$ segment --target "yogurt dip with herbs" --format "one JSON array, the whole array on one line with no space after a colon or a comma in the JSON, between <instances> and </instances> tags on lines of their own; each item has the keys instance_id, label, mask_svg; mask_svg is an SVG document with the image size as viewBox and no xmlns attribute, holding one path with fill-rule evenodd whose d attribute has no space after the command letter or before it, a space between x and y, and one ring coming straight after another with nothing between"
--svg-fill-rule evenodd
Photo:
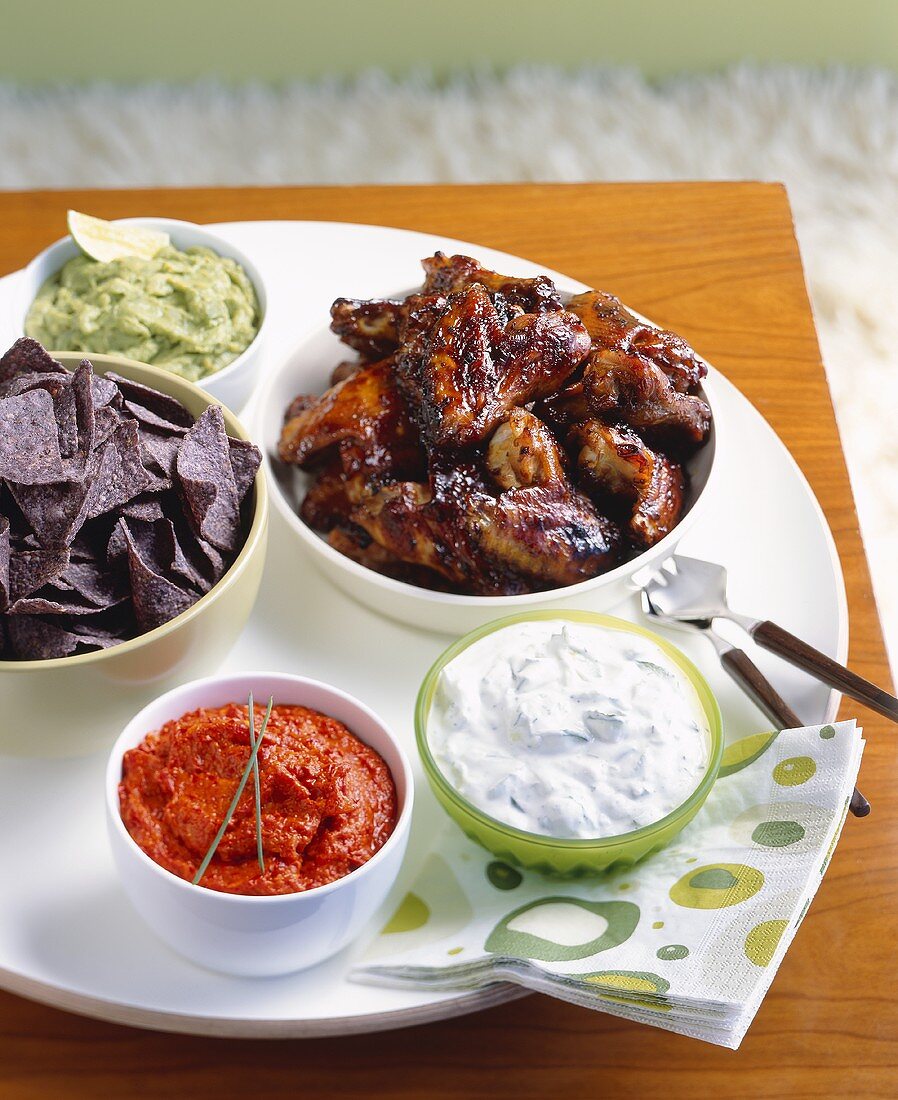
<instances>
[{"instance_id":1,"label":"yogurt dip with herbs","mask_svg":"<svg viewBox=\"0 0 898 1100\"><path fill-rule=\"evenodd\" d=\"M619 835L656 822L681 805L697 787L709 763L711 733L701 702L688 677L652 640L636 634L592 624L561 620L533 620L503 627L472 644L442 669L427 722L427 743L442 774L467 801L491 817L523 831L559 838L595 839Z\"/></svg>"},{"instance_id":2,"label":"yogurt dip with herbs","mask_svg":"<svg viewBox=\"0 0 898 1100\"><path fill-rule=\"evenodd\" d=\"M235 261L199 245L182 251L170 246L162 248L150 259L130 255L102 263L83 254L71 259L41 287L26 316L25 333L49 349L116 354L166 369L194 382L227 366L248 347L258 332L260 317L256 292L245 270Z\"/></svg>"}]
</instances>

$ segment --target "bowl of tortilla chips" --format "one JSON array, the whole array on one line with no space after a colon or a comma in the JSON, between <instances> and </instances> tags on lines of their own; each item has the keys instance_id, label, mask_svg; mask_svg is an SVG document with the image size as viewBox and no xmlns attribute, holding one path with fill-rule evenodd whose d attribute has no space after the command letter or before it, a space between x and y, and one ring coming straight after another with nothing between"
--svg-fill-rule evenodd
<instances>
[{"instance_id":1,"label":"bowl of tortilla chips","mask_svg":"<svg viewBox=\"0 0 898 1100\"><path fill-rule=\"evenodd\" d=\"M0 752L33 755L83 754L106 744L137 709L177 683L214 672L240 633L255 603L264 563L268 516L267 492L258 451L235 416L194 385L166 371L113 356L65 354L52 358L35 341L21 339L0 360L0 698Z\"/></svg>"}]
</instances>

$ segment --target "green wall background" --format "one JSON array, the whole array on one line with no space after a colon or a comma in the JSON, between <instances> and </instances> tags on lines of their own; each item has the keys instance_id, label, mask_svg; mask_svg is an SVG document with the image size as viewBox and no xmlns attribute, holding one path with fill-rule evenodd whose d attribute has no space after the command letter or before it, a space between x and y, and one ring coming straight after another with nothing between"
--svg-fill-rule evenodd
<instances>
[{"instance_id":1,"label":"green wall background","mask_svg":"<svg viewBox=\"0 0 898 1100\"><path fill-rule=\"evenodd\" d=\"M0 78L29 83L100 80L133 81L156 79L179 81L211 76L231 81L347 77L375 67L399 75L421 69L441 73L484 65L502 68L521 62L555 64L570 68L596 63L637 66L653 78L680 72L718 69L739 61L898 65L898 2L892 0L546 0L281 0L0 0Z\"/></svg>"}]
</instances>

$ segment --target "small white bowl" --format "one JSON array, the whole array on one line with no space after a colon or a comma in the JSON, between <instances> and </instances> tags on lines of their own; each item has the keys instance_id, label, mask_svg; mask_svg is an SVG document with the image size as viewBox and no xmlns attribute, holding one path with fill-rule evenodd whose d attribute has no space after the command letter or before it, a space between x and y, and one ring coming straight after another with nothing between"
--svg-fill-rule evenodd
<instances>
[{"instance_id":1,"label":"small white bowl","mask_svg":"<svg viewBox=\"0 0 898 1100\"><path fill-rule=\"evenodd\" d=\"M222 403L238 412L249 398L259 374L266 330L267 297L265 285L257 268L246 255L223 238L195 223L165 218L128 218L119 220L117 224L138 226L168 233L174 246L182 250L194 246L208 247L220 255L234 260L244 268L256 291L260 314L259 330L252 342L235 360L222 369L195 383ZM38 292L45 282L80 252L71 236L59 240L37 255L24 270L18 286L15 300L13 321L19 333L23 333L27 314ZM51 352L73 350L66 348L54 348Z\"/></svg>"},{"instance_id":2,"label":"small white bowl","mask_svg":"<svg viewBox=\"0 0 898 1100\"><path fill-rule=\"evenodd\" d=\"M285 674L248 673L197 680L172 690L148 705L128 724L113 747L106 770L106 806L108 831L114 860L127 896L148 925L171 947L194 962L214 970L240 976L264 977L286 974L318 964L345 947L364 930L387 897L399 872L409 837L413 800L413 782L409 760L396 738L370 709L349 695L317 681ZM302 892L268 896L247 896L217 892L185 881L154 862L130 836L120 817L118 790L124 754L165 723L199 707L215 707L245 700L251 690L259 703L273 695L276 704L307 706L337 719L382 756L392 773L399 801L396 828L381 849L366 863L337 881Z\"/></svg>"},{"instance_id":3,"label":"small white bowl","mask_svg":"<svg viewBox=\"0 0 898 1100\"><path fill-rule=\"evenodd\" d=\"M298 394L321 394L328 388L330 371L349 350L325 327L307 339L275 370L269 371L259 396L254 431L269 476L273 503L306 555L331 582L361 603L390 618L425 630L462 635L495 619L542 608L574 607L600 612L611 609L631 592L633 574L672 555L680 540L700 516L714 471L718 429L713 380L706 378L698 391L712 409L712 429L706 444L685 462L690 481L683 514L677 526L654 546L606 572L568 587L514 596L478 596L440 592L389 578L357 563L335 549L301 519L297 511L311 480L301 469L281 463L276 452L285 410Z\"/></svg>"}]
</instances>

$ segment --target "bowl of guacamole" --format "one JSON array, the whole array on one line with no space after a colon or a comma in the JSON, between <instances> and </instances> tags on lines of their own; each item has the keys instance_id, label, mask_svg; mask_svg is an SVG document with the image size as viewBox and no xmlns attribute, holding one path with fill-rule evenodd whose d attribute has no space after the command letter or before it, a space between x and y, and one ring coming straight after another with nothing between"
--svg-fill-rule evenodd
<instances>
[{"instance_id":1,"label":"bowl of guacamole","mask_svg":"<svg viewBox=\"0 0 898 1100\"><path fill-rule=\"evenodd\" d=\"M69 236L39 255L26 270L25 289L28 302L23 323L23 332L51 350L117 355L164 369L197 384L231 407L240 407L248 397L254 381L265 312L265 295L260 276L250 261L226 241L201 226L167 219L127 219L124 223L167 232L171 241L150 258L129 255L103 262L83 254Z\"/></svg>"}]
</instances>

